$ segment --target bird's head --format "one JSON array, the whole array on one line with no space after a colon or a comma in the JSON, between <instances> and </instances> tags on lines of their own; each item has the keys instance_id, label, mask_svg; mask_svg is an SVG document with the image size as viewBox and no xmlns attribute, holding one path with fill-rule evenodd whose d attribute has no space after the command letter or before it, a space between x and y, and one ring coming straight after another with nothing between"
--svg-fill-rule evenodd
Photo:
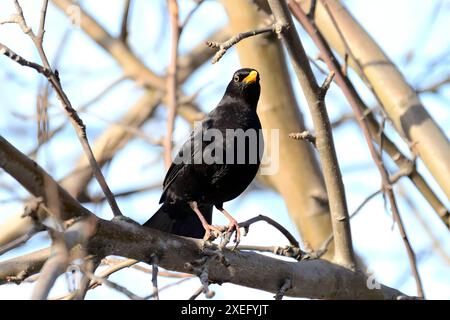
<instances>
[{"instance_id":1,"label":"bird's head","mask_svg":"<svg viewBox=\"0 0 450 320\"><path fill-rule=\"evenodd\" d=\"M256 70L249 68L244 68L236 71L233 76L228 86L225 94L230 96L234 98L243 99L250 104L255 108L256 108L260 93L260 83L259 85L260 78L259 74Z\"/></svg>"}]
</instances>

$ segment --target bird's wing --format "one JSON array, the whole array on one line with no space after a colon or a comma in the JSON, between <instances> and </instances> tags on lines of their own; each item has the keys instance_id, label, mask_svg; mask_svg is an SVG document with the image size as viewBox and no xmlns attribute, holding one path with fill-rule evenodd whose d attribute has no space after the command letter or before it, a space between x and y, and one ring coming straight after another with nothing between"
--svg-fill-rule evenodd
<instances>
[{"instance_id":1,"label":"bird's wing","mask_svg":"<svg viewBox=\"0 0 450 320\"><path fill-rule=\"evenodd\" d=\"M191 132L190 137L183 145L171 165L165 177L163 184L163 192L160 203L164 199L166 191L186 165L186 160L193 165L195 157L202 152L203 148L203 141L202 136L206 130L210 129L214 125L212 124L213 120L209 117L203 121L201 126L195 127L193 131Z\"/></svg>"}]
</instances>

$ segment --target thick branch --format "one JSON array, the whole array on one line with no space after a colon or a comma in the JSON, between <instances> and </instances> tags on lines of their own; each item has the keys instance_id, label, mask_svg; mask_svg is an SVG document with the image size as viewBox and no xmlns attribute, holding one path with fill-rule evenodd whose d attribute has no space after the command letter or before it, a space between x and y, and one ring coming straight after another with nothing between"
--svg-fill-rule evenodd
<instances>
[{"instance_id":1,"label":"thick branch","mask_svg":"<svg viewBox=\"0 0 450 320\"><path fill-rule=\"evenodd\" d=\"M291 279L291 288L286 290L285 296L314 298L319 299L397 299L404 296L401 292L383 285L378 289L368 289L366 276L362 273L352 271L338 265L322 260L312 260L297 262L290 262L276 259L263 255L251 252L235 252L225 249L221 252L229 264L228 268L220 261L214 259L210 260L208 276L211 283L231 283L267 291L276 294L286 279ZM122 256L141 261L151 261L153 253L159 256L159 265L165 269L181 272L194 273L186 267L186 262L201 260L206 256L203 250L203 241L179 237L136 225L123 222L115 223L99 219L97 233L90 242L88 250L98 258L111 255ZM0 270L5 270L7 266L10 274L17 274L19 270L26 269L31 264L18 263L18 259L29 261L28 259L15 258L0 263ZM40 254L48 257L49 250ZM0 281L4 279L0 273ZM17 264L17 268L12 267Z\"/></svg>"},{"instance_id":2,"label":"thick branch","mask_svg":"<svg viewBox=\"0 0 450 320\"><path fill-rule=\"evenodd\" d=\"M41 269L43 265L50 255L50 248L46 248L26 255L0 262L0 285L8 283L20 283L29 276L38 273Z\"/></svg>"},{"instance_id":3,"label":"thick branch","mask_svg":"<svg viewBox=\"0 0 450 320\"><path fill-rule=\"evenodd\" d=\"M210 283L222 283L227 282L276 293L278 292L285 279L290 278L292 282L292 287L286 291L285 295L299 297L341 299L349 298L356 299L371 298L386 299L395 299L403 294L396 290L384 286L379 290L371 290L367 288L366 283L367 279L364 275L322 260L317 260L298 262L287 262L250 252L234 252L224 249L222 253L229 266L228 268L221 262L214 259L210 262L208 275ZM161 232L134 225L123 225L100 220L97 234L90 243L91 252L102 256L113 255L126 256L137 260L150 261L152 253L156 253L159 258L159 265L165 269L183 272L193 272L185 269L186 262L195 261L203 258L203 241L184 238L166 234Z\"/></svg>"}]
</instances>

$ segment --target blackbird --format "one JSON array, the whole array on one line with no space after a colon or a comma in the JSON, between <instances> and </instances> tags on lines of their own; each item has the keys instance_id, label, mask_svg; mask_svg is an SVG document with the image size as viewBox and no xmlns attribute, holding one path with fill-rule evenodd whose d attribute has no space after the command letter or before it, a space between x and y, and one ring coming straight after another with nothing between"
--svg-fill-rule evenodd
<instances>
[{"instance_id":1,"label":"blackbird","mask_svg":"<svg viewBox=\"0 0 450 320\"><path fill-rule=\"evenodd\" d=\"M223 203L239 196L248 186L254 178L259 168L263 147L263 138L261 132L261 125L256 111L260 93L259 74L255 69L244 68L235 72L232 79L228 85L224 95L217 107L209 113L205 120L191 132L190 138L186 141L176 156L167 173L163 185L163 191L160 201L164 205L143 225L167 232L188 237L209 239L212 231L221 231L216 227L211 225L213 205L220 210L230 222L228 226L228 231L236 231L235 243L239 243L240 235L238 223L223 207Z\"/></svg>"}]
</instances>

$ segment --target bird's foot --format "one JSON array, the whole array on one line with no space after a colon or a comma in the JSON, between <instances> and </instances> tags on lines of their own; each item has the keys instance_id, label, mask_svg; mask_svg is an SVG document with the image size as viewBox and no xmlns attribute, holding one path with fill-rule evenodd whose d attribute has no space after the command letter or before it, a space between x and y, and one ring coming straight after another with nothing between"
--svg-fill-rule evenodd
<instances>
[{"instance_id":1,"label":"bird's foot","mask_svg":"<svg viewBox=\"0 0 450 320\"><path fill-rule=\"evenodd\" d=\"M231 250L234 251L238 245L240 241L240 232L239 227L236 222L236 224L231 223L227 226L223 226L222 228L221 241L219 246L219 250L221 250L227 246L230 242L234 232L236 229L236 235L234 240L235 244L232 248Z\"/></svg>"},{"instance_id":2,"label":"bird's foot","mask_svg":"<svg viewBox=\"0 0 450 320\"><path fill-rule=\"evenodd\" d=\"M234 240L235 244L231 251L234 251L240 242L240 230L237 221L233 219L230 222L228 226L215 226L207 224L208 225L204 224L205 232L203 239L205 243L209 243L220 237L221 242L218 247L220 251L230 242L234 231L236 232L235 238Z\"/></svg>"},{"instance_id":3,"label":"bird's foot","mask_svg":"<svg viewBox=\"0 0 450 320\"><path fill-rule=\"evenodd\" d=\"M203 238L204 241L212 241L222 235L222 232L219 227L207 224L202 226L205 228L205 234Z\"/></svg>"},{"instance_id":4,"label":"bird's foot","mask_svg":"<svg viewBox=\"0 0 450 320\"><path fill-rule=\"evenodd\" d=\"M240 232L240 228L238 222L234 219L232 215L226 211L223 207L218 207L218 208L225 216L229 221L228 229L226 234L229 235L224 239L226 240L227 238L230 238L232 234L234 229L236 233L235 235L235 239L234 240L235 244L232 250L235 250L238 245L240 242L240 236L241 236ZM229 239L228 240L229 243Z\"/></svg>"},{"instance_id":5,"label":"bird's foot","mask_svg":"<svg viewBox=\"0 0 450 320\"><path fill-rule=\"evenodd\" d=\"M236 233L234 241L235 243L239 243L240 241L240 235L241 237L240 229L239 225L237 221L233 219L229 224L228 227L228 232L233 232L233 230L234 228Z\"/></svg>"}]
</instances>

